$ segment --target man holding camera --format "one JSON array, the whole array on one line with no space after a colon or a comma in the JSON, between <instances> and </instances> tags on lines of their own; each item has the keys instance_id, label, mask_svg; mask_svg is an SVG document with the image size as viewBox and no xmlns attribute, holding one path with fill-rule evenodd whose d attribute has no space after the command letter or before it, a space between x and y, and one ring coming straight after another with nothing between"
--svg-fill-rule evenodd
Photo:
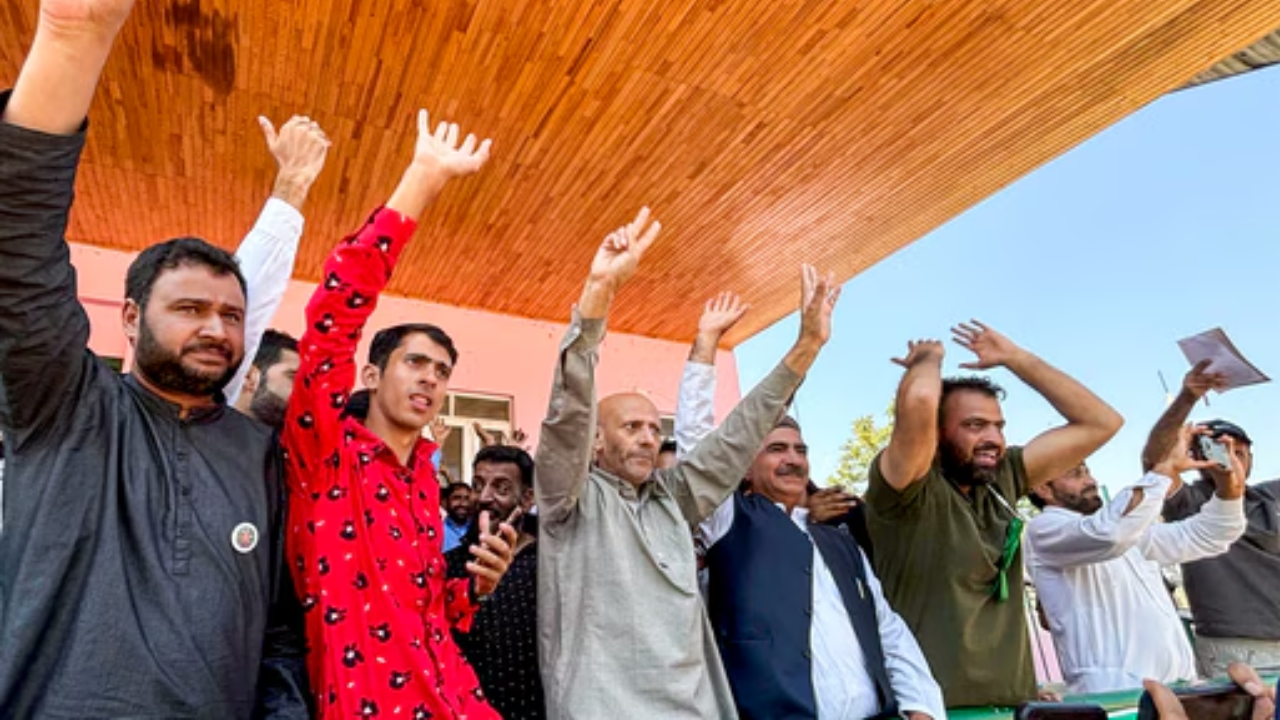
<instances>
[{"instance_id":1,"label":"man holding camera","mask_svg":"<svg viewBox=\"0 0 1280 720\"><path fill-rule=\"evenodd\" d=\"M1246 486L1243 497L1247 528L1226 554L1182 565L1184 582L1195 625L1197 669L1205 677L1222 676L1232 662L1239 661L1261 668L1280 667L1280 534L1280 479ZM1225 378L1209 371L1207 360L1193 367L1184 379L1183 388L1158 422L1142 458L1146 467L1177 439L1178 429L1186 420L1194 406L1210 388L1221 388ZM1213 467L1202 471L1199 480L1170 495L1164 506L1164 517L1172 522L1199 512L1226 480L1226 473ZM1232 452L1242 466L1246 481L1252 468L1252 441L1242 428L1222 419L1200 424L1216 442L1231 441Z\"/></svg>"},{"instance_id":2,"label":"man holding camera","mask_svg":"<svg viewBox=\"0 0 1280 720\"><path fill-rule=\"evenodd\" d=\"M1104 506L1095 480L1084 463L1032 490L1029 500L1043 511L1028 524L1026 542L1027 562L1052 633L1071 693L1094 693L1136 688L1148 677L1164 682L1195 679L1194 654L1164 587L1161 566L1222 555L1246 528L1243 512L1244 466L1229 453L1220 458L1227 464L1223 481L1200 511L1180 522L1158 523L1163 500L1181 486L1180 475L1189 470L1216 467L1216 461L1193 457L1188 447L1209 440L1208 431L1183 427L1175 443L1138 483L1125 489Z\"/></svg>"}]
</instances>

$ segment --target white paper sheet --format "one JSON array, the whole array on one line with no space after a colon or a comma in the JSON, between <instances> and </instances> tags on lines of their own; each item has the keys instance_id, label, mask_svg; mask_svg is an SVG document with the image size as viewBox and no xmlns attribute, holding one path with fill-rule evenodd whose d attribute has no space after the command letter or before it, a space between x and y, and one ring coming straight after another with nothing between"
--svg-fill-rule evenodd
<instances>
[{"instance_id":1,"label":"white paper sheet","mask_svg":"<svg viewBox=\"0 0 1280 720\"><path fill-rule=\"evenodd\" d=\"M1179 346L1190 363L1194 365L1205 359L1212 360L1207 371L1224 374L1226 384L1219 392L1254 384L1269 382L1269 378L1245 358L1220 327L1178 341Z\"/></svg>"}]
</instances>

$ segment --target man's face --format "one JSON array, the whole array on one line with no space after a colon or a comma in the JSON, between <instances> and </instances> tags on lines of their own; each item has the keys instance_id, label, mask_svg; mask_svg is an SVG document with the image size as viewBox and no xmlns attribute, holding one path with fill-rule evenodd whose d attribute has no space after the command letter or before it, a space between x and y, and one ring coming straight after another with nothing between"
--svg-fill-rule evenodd
<instances>
[{"instance_id":1,"label":"man's face","mask_svg":"<svg viewBox=\"0 0 1280 720\"><path fill-rule=\"evenodd\" d=\"M806 492L809 476L808 448L801 435L796 429L788 427L778 427L767 435L762 450L757 454L748 470L747 477L752 491L766 497L772 501L792 505L799 504Z\"/></svg>"},{"instance_id":2,"label":"man's face","mask_svg":"<svg viewBox=\"0 0 1280 720\"><path fill-rule=\"evenodd\" d=\"M464 524L472 517L474 508L472 491L465 487L456 487L449 494L446 504L446 511L450 518L457 524Z\"/></svg>"},{"instance_id":3,"label":"man's face","mask_svg":"<svg viewBox=\"0 0 1280 720\"><path fill-rule=\"evenodd\" d=\"M207 397L223 389L233 376L243 358L245 298L238 280L231 274L218 275L201 265L185 265L160 272L154 283L146 307L140 310L132 301L125 304L125 333L135 340L135 366L138 373L160 389L193 397Z\"/></svg>"},{"instance_id":4,"label":"man's face","mask_svg":"<svg viewBox=\"0 0 1280 720\"><path fill-rule=\"evenodd\" d=\"M1005 424L999 401L981 392L968 390L956 390L944 400L939 442L939 453L946 477L962 485L971 486L990 483L994 480L996 469L1005 452L1006 446L1003 431Z\"/></svg>"},{"instance_id":5,"label":"man's face","mask_svg":"<svg viewBox=\"0 0 1280 720\"><path fill-rule=\"evenodd\" d=\"M298 353L288 350L282 350L279 359L260 376L251 401L250 413L261 422L278 429L282 427L288 402L292 392L294 381L300 362Z\"/></svg>"},{"instance_id":6,"label":"man's face","mask_svg":"<svg viewBox=\"0 0 1280 720\"><path fill-rule=\"evenodd\" d=\"M621 394L608 397L600 402L595 447L596 461L600 468L634 485L642 484L654 471L662 438L660 417L656 406L644 396L635 394Z\"/></svg>"},{"instance_id":7,"label":"man's face","mask_svg":"<svg viewBox=\"0 0 1280 720\"><path fill-rule=\"evenodd\" d=\"M477 513L485 511L490 512L490 521L495 526L511 517L517 507L527 512L533 503L533 488L524 488L521 484L519 467L514 463L501 463L482 461L476 463L473 469L473 487L479 498L476 509Z\"/></svg>"},{"instance_id":8,"label":"man's face","mask_svg":"<svg viewBox=\"0 0 1280 720\"><path fill-rule=\"evenodd\" d=\"M1046 505L1060 507L1077 512L1083 515L1091 515L1097 512L1103 504L1096 481L1086 465L1082 463L1071 471L1050 481L1034 491L1045 501Z\"/></svg>"},{"instance_id":9,"label":"man's face","mask_svg":"<svg viewBox=\"0 0 1280 720\"><path fill-rule=\"evenodd\" d=\"M453 367L446 349L422 333L412 333L404 338L388 359L385 371L369 364L364 371L364 380L371 393L370 415L378 413L393 426L419 432L431 422L445 402Z\"/></svg>"}]
</instances>

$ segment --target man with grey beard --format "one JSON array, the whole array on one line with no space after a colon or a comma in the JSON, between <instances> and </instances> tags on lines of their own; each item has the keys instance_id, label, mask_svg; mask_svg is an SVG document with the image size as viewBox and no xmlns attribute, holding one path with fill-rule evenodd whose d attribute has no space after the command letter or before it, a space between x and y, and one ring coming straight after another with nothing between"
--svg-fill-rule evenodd
<instances>
[{"instance_id":1,"label":"man with grey beard","mask_svg":"<svg viewBox=\"0 0 1280 720\"><path fill-rule=\"evenodd\" d=\"M978 357L960 367L980 371L1003 366L1045 398L1068 422L1041 434L1022 447L1005 447L1002 389L984 376L942 380L943 345L936 341L910 342L907 357L894 361L906 369L895 400L895 423L889 444L871 463L866 501L868 525L875 550L875 567L889 600L915 634L950 707L1018 704L1037 695L1023 608L1023 576L1020 546L1022 520L1013 506L1032 489L1078 465L1119 430L1123 418L1082 385L976 320L952 329L955 341Z\"/></svg>"}]
</instances>

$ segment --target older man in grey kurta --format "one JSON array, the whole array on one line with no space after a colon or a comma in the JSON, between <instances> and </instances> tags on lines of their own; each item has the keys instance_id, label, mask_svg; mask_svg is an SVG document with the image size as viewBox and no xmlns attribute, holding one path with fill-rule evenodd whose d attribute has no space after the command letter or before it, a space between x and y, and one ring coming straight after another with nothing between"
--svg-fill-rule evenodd
<instances>
[{"instance_id":1,"label":"older man in grey kurta","mask_svg":"<svg viewBox=\"0 0 1280 720\"><path fill-rule=\"evenodd\" d=\"M625 718L736 718L733 700L699 593L690 527L707 517L731 494L829 334L830 313L837 295L832 282L806 267L801 338L789 354L696 449L670 470L654 469L660 441L656 407L642 396L611 396L596 407L594 372L609 304L657 232L656 225L643 235L648 213L609 237L601 247L561 350L547 417L542 429L535 482L540 518L539 586L539 647L549 718L621 720Z\"/></svg>"}]
</instances>

